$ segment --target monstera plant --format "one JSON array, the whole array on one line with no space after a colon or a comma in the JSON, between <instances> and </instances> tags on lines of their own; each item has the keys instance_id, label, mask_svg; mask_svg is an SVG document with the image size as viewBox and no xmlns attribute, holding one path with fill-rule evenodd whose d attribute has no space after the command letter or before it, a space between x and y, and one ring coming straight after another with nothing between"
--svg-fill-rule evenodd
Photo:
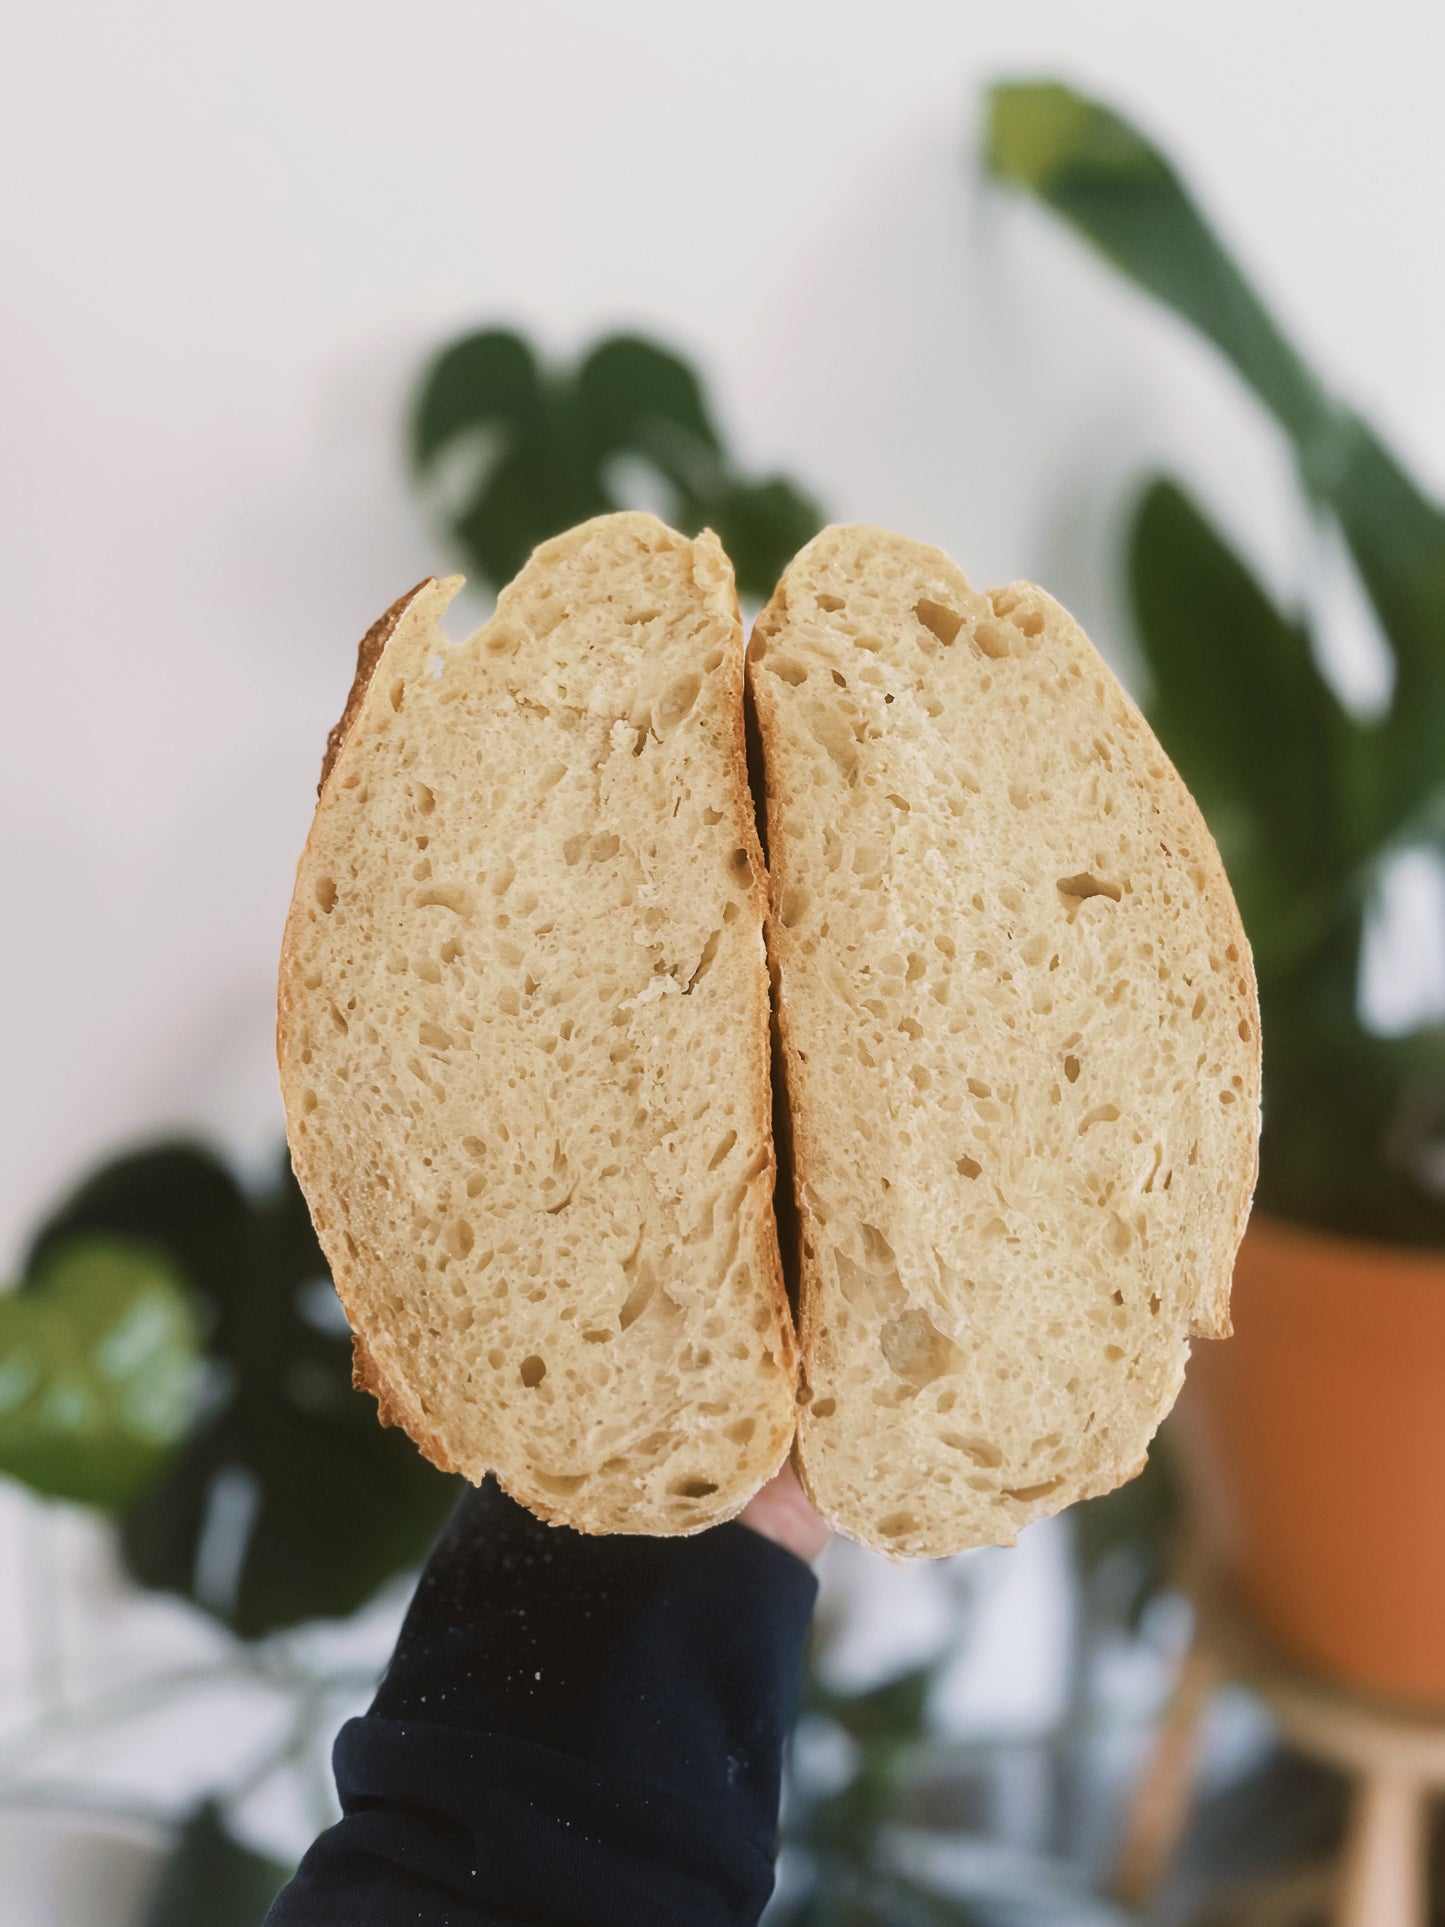
<instances>
[{"instance_id":1,"label":"monstera plant","mask_svg":"<svg viewBox=\"0 0 1445 1927\"><path fill-rule=\"evenodd\" d=\"M253 1639L309 1618L346 1614L366 1602L389 1576L420 1561L452 1496L455 1483L436 1473L402 1435L378 1427L372 1403L351 1388L349 1335L302 1197L284 1157L266 1188L248 1193L216 1154L197 1144L174 1142L125 1156L101 1168L51 1214L32 1240L25 1285L0 1301L0 1315L46 1308L69 1278L88 1283L87 1321L71 1315L71 1335L96 1321L90 1302L123 1261L150 1284L144 1325L132 1310L129 1324L92 1347L99 1369L125 1343L149 1376L129 1399L168 1429L143 1469L98 1491L73 1477L62 1491L52 1471L89 1443L113 1464L116 1450L99 1402L60 1443L50 1428L32 1442L29 1482L44 1490L117 1507L123 1557L138 1582L185 1596L244 1638ZM176 1373L175 1354L185 1341L197 1349L194 1396L185 1408L158 1376ZM17 1452L7 1457L0 1432L0 1465L25 1476ZM217 1537L217 1509L230 1523Z\"/></svg>"},{"instance_id":2,"label":"monstera plant","mask_svg":"<svg viewBox=\"0 0 1445 1927\"><path fill-rule=\"evenodd\" d=\"M598 341L573 368L547 368L519 334L494 328L467 335L442 350L425 373L412 423L413 460L422 479L460 467L460 504L450 516L452 536L478 576L498 588L518 571L535 543L590 516L634 504L629 484L641 479L665 515L690 535L710 525L733 561L741 595L761 600L769 595L788 560L821 524L817 504L782 476L752 480L740 475L722 442L699 377L685 360L641 336L617 335Z\"/></svg>"},{"instance_id":3,"label":"monstera plant","mask_svg":"<svg viewBox=\"0 0 1445 1927\"><path fill-rule=\"evenodd\" d=\"M1445 1034L1434 1024L1399 1038L1374 1035L1360 1014L1359 975L1365 921L1386 863L1407 846L1445 850L1445 518L1365 419L1337 396L1289 342L1164 155L1120 114L1055 82L999 85L991 94L987 154L994 175L1047 205L1125 277L1200 332L1272 415L1292 452L1306 514L1345 542L1389 650L1394 686L1382 715L1351 714L1326 675L1305 613L1278 606L1190 492L1174 478L1153 478L1142 491L1125 537L1126 569L1152 689L1151 714L1166 747L1198 797L1221 848L1256 957L1265 1041L1265 1131L1258 1201L1272 1212L1323 1229L1406 1244L1445 1245Z\"/></svg>"},{"instance_id":4,"label":"monstera plant","mask_svg":"<svg viewBox=\"0 0 1445 1927\"><path fill-rule=\"evenodd\" d=\"M1347 705L1325 670L1306 606L1280 606L1186 488L1170 476L1147 481L1125 532L1125 571L1150 685L1147 701L1162 740L1197 796L1221 849L1256 957L1264 1053L1264 1111L1257 1209L1236 1268L1236 1338L1197 1354L1176 1426L1201 1542L1259 1625L1302 1666L1405 1701L1445 1703L1445 1572L1432 1533L1445 1440L1439 1361L1445 1354L1445 1027L1437 1018L1394 1036L1372 1025L1360 992L1366 928L1392 863L1405 851L1445 861L1445 515L1376 432L1294 348L1165 155L1119 113L1053 81L997 86L989 101L986 154L993 175L1044 204L1134 286L1193 328L1266 410L1292 457L1303 519L1347 555L1374 615L1391 685L1378 714Z\"/></svg>"},{"instance_id":5,"label":"monstera plant","mask_svg":"<svg viewBox=\"0 0 1445 1927\"><path fill-rule=\"evenodd\" d=\"M287 1644L286 1631L305 1621L354 1613L393 1575L419 1564L453 1496L455 1482L434 1471L401 1435L378 1427L372 1402L351 1389L349 1336L302 1198L284 1155L264 1185L245 1188L222 1159L203 1145L175 1141L126 1154L100 1167L50 1213L34 1235L17 1286L0 1297L0 1470L42 1495L94 1506L114 1518L123 1562L137 1583L184 1597L237 1637L214 1671L290 1692L293 1714L273 1752L247 1771L243 1792L323 1738L319 1718L327 1693L361 1687L353 1668L308 1660ZM150 1926L254 1927L287 1871L243 1847L228 1831L222 1804L209 1797L184 1821L149 1915ZM39 1750L59 1731L89 1730L206 1685L206 1669L179 1668L130 1693L43 1705L29 1738ZM10 1757L23 1756L24 1736L9 1736Z\"/></svg>"}]
</instances>

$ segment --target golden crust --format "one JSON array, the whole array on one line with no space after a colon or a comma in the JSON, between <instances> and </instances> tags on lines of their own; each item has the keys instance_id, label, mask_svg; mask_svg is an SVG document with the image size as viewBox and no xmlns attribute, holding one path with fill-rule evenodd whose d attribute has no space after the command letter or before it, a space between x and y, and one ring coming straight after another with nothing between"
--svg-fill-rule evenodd
<instances>
[{"instance_id":1,"label":"golden crust","mask_svg":"<svg viewBox=\"0 0 1445 1927\"><path fill-rule=\"evenodd\" d=\"M396 1391L381 1371L360 1332L353 1329L352 1338L353 1352L352 1379L353 1389L370 1394L375 1398L379 1423L384 1427L400 1429L406 1433L431 1463L446 1473L457 1473L462 1469L451 1461L440 1441L408 1412Z\"/></svg>"},{"instance_id":2,"label":"golden crust","mask_svg":"<svg viewBox=\"0 0 1445 1927\"><path fill-rule=\"evenodd\" d=\"M358 646L357 666L342 714L328 734L317 791L320 796L364 700L373 675L387 644L409 604L436 579L428 576L396 600L368 630Z\"/></svg>"}]
</instances>

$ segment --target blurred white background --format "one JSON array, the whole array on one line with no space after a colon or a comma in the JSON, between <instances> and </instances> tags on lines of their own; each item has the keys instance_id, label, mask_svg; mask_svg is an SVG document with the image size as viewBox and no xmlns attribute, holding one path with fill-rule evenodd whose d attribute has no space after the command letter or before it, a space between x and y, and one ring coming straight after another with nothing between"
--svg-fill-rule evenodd
<instances>
[{"instance_id":1,"label":"blurred white background","mask_svg":"<svg viewBox=\"0 0 1445 1927\"><path fill-rule=\"evenodd\" d=\"M0 177L9 296L2 319L4 700L0 702L0 1029L4 1042L0 1263L13 1264L28 1222L95 1157L147 1131L195 1125L249 1158L270 1154L282 1128L272 1056L274 960L325 735L345 696L357 637L401 589L449 561L408 484L401 432L416 373L428 351L473 324L518 323L562 356L609 327L637 326L700 360L743 464L789 472L840 518L875 520L946 545L982 585L1035 574L1065 599L1127 673L1111 531L1131 486L1153 462L1178 466L1283 594L1312 601L1356 691L1371 693L1371 638L1344 568L1313 551L1298 521L1276 432L1180 328L1133 299L1045 217L981 187L975 153L981 89L999 75L1060 74L1114 100L1164 139L1299 341L1438 492L1445 492L1445 251L1439 246L1445 13L1423 0L1377 0L1366 14L1228 0L1195 10L1136 0L1005 8L962 0L737 0L725 10L649 0L413 0L406 8L269 0L231 7L50 1L11 18ZM1006 1721L1034 1718L1056 1640L1046 1539L991 1591L1010 1637L978 1636L958 1704ZM891 1618L903 1643L937 1644L937 1594ZM200 1638L163 1606L148 1639ZM271 1828L290 1845L305 1816Z\"/></svg>"},{"instance_id":2,"label":"blurred white background","mask_svg":"<svg viewBox=\"0 0 1445 1927\"><path fill-rule=\"evenodd\" d=\"M195 1122L257 1149L280 1128L271 1050L273 962L325 734L346 690L355 639L398 592L445 560L409 489L400 442L407 395L426 352L471 323L516 320L564 355L604 327L639 324L701 359L744 462L796 473L837 517L876 520L947 545L981 583L1033 572L1069 601L1108 648L1119 628L1105 536L1121 490L1147 461L1172 455L1285 588L1305 586L1276 434L1174 323L1143 308L1045 217L980 189L973 153L981 86L1000 73L1062 72L1114 98L1164 137L1304 344L1437 488L1445 488L1445 251L1438 245L1445 15L1425 0L1377 0L1367 16L1225 0L1203 11L1130 0L1006 9L960 0L737 0L725 10L641 0L414 0L406 9L270 0L230 7L51 3L12 18L0 174L4 208L4 702L0 706L5 1134L0 1150L0 1249L9 1263L27 1220L90 1157L148 1128Z\"/></svg>"}]
</instances>

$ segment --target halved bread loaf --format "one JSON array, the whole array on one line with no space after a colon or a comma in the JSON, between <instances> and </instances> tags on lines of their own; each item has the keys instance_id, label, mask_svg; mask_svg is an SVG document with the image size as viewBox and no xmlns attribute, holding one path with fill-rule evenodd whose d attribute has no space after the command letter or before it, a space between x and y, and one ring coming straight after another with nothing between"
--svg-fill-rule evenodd
<instances>
[{"instance_id":1,"label":"halved bread loaf","mask_svg":"<svg viewBox=\"0 0 1445 1927\"><path fill-rule=\"evenodd\" d=\"M763 875L744 762L742 641L731 568L713 536L689 541L645 514L604 516L540 547L479 634L453 645L437 625L458 583L427 581L396 605L363 645L356 686L332 743L286 932L280 979L279 1054L293 1158L356 1336L357 1373L431 1458L476 1480L489 1471L534 1511L586 1531L687 1533L734 1513L782 1462L794 1429L795 1353L773 1222Z\"/></svg>"},{"instance_id":2,"label":"halved bread loaf","mask_svg":"<svg viewBox=\"0 0 1445 1927\"><path fill-rule=\"evenodd\" d=\"M766 770L772 947L802 1238L800 1473L819 1511L850 1535L892 1553L931 1554L1014 1539L1018 1526L1131 1476L1181 1383L1190 1337L1227 1334L1230 1271L1253 1189L1258 1123L1258 1021L1250 955L1216 851L1198 810L1146 725L1067 612L1027 582L982 596L942 552L869 528L825 530L792 564L756 628L747 668Z\"/></svg>"}]
</instances>

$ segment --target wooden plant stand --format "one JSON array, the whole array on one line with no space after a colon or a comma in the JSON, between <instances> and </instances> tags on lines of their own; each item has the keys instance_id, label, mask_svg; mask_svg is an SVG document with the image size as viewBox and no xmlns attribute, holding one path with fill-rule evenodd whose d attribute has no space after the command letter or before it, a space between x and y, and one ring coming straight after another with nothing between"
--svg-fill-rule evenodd
<instances>
[{"instance_id":1,"label":"wooden plant stand","mask_svg":"<svg viewBox=\"0 0 1445 1927\"><path fill-rule=\"evenodd\" d=\"M1164 1878L1189 1816L1202 1715L1215 1688L1231 1681L1255 1692L1273 1715L1285 1743L1304 1756L1330 1765L1351 1776L1355 1789L1345 1847L1331 1883L1334 1927L1428 1927L1428 1852L1432 1801L1445 1791L1445 1712L1417 1714L1290 1671L1211 1591L1195 1586L1196 1632L1126 1813L1112 1884L1113 1897L1129 1907L1145 1908ZM1267 1894L1256 1892L1248 1911L1250 1920L1287 1927L1316 1894L1316 1884L1294 1874L1279 1884L1273 1909Z\"/></svg>"}]
</instances>

